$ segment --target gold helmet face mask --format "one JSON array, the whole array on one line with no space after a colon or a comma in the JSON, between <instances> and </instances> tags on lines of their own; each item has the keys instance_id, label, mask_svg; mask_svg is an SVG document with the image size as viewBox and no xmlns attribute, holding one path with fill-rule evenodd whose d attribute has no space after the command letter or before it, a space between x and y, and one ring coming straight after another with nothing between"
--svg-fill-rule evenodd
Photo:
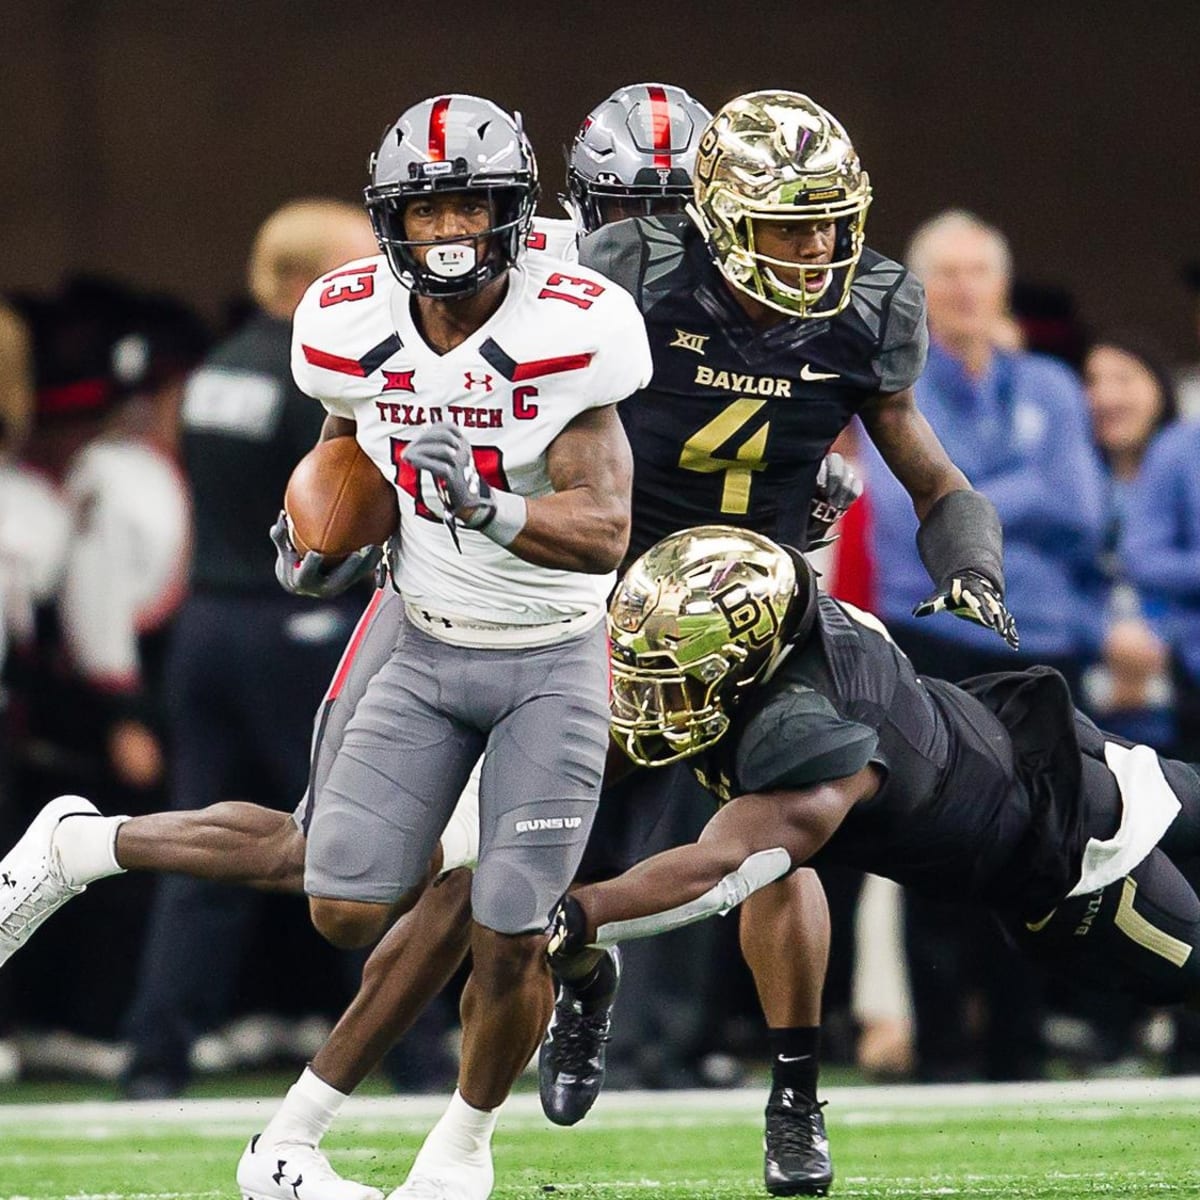
<instances>
[{"instance_id":1,"label":"gold helmet face mask","mask_svg":"<svg viewBox=\"0 0 1200 1200\"><path fill-rule=\"evenodd\" d=\"M771 91L746 94L730 102L716 114L700 139L694 182L694 205L688 211L703 234L724 277L738 289L774 309L793 317L817 319L834 316L848 305L854 273L863 248L866 213L871 201L870 181L843 127L830 113L804 95L795 92ZM832 262L811 265L769 257L756 250L755 223L762 222L834 222L837 230ZM799 287L784 281L799 274Z\"/></svg>"},{"instance_id":2,"label":"gold helmet face mask","mask_svg":"<svg viewBox=\"0 0 1200 1200\"><path fill-rule=\"evenodd\" d=\"M610 603L609 624L612 653L611 736L638 766L658 767L692 756L717 742L730 726L730 711L743 692L775 664L782 650L787 616L797 593L797 566L789 554L764 537L732 527L708 525L669 536L645 553L627 571Z\"/></svg>"}]
</instances>

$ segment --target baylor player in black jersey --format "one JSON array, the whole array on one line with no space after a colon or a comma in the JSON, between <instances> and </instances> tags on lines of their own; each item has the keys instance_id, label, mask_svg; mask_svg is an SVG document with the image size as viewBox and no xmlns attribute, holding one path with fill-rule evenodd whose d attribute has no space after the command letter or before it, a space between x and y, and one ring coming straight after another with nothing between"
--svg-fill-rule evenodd
<instances>
[{"instance_id":1,"label":"baylor player in black jersey","mask_svg":"<svg viewBox=\"0 0 1200 1200\"><path fill-rule=\"evenodd\" d=\"M646 320L654 361L652 384L622 404L619 411L635 453L634 509L638 516L629 555L634 558L665 535L715 518L802 545L817 469L829 446L857 413L874 431L880 395L894 396L888 417L909 404L909 390L923 367L927 343L923 290L906 268L864 248L843 309L828 317L788 316L734 289L714 261L708 241L689 217L666 216L624 221L593 234L581 245L581 259L633 293ZM815 250L834 240L833 222L796 229ZM885 429L882 448L887 454L892 445ZM921 487L936 483L922 470Z\"/></svg>"},{"instance_id":2,"label":"baylor player in black jersey","mask_svg":"<svg viewBox=\"0 0 1200 1200\"><path fill-rule=\"evenodd\" d=\"M640 218L606 226L582 241L579 259L630 290L645 318L654 361L653 380L618 409L635 454L631 558L668 533L716 519L803 546L817 471L832 441L857 414L893 472L908 490L920 521L919 548L937 588L918 610L922 615L947 610L991 627L1015 648L1016 627L1004 607L1000 527L990 502L971 490L916 407L911 388L924 364L927 343L923 290L907 270L863 245L871 186L845 131L833 116L805 96L773 90L738 97L717 114L701 136L689 215ZM740 916L741 943L767 1017L774 1083L767 1111L767 1183L775 1194L821 1194L833 1178L816 1090L817 1028L827 940L817 948L813 929L827 927L822 894L798 877L761 895ZM608 1013L597 1010L586 1020L571 984L565 984L540 1061L543 1106L553 1121L578 1121L600 1090ZM669 789L634 780L640 814L657 813ZM804 953L782 958L775 950L779 938L798 941L802 928L809 934ZM561 956L555 968L568 981L594 958ZM592 836L585 868L607 829L603 816Z\"/></svg>"},{"instance_id":3,"label":"baylor player in black jersey","mask_svg":"<svg viewBox=\"0 0 1200 1200\"><path fill-rule=\"evenodd\" d=\"M715 525L668 537L629 568L611 604L614 738L632 759L648 767L688 759L709 791L725 803L694 845L658 854L616 880L581 888L561 908L556 938L569 944L645 935L730 908L758 887L806 862L834 861L886 876L933 897L978 903L992 909L1019 946L1048 965L1092 986L1124 989L1147 1003L1200 1003L1200 901L1175 864L1200 854L1200 770L1103 732L1074 709L1063 678L1047 667L975 678L957 686L919 676L876 619L820 594L804 559L755 534Z\"/></svg>"}]
</instances>

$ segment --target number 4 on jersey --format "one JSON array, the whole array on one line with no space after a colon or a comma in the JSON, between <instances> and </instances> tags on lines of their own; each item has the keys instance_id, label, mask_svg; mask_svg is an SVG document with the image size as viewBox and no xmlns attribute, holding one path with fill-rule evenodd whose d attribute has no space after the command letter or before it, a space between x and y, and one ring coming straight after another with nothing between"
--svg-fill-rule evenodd
<instances>
[{"instance_id":1,"label":"number 4 on jersey","mask_svg":"<svg viewBox=\"0 0 1200 1200\"><path fill-rule=\"evenodd\" d=\"M682 469L705 473L725 472L720 509L722 513L743 514L748 512L753 472L765 469L764 459L770 423L765 422L739 446L733 459L715 457L715 452L748 425L765 404L765 400L743 397L732 402L716 417L690 437L683 447L679 462Z\"/></svg>"}]
</instances>

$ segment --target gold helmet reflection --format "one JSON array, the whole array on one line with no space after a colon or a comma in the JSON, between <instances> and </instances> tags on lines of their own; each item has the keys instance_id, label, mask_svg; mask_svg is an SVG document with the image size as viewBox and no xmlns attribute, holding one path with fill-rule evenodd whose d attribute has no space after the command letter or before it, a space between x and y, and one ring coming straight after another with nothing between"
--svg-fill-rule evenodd
<instances>
[{"instance_id":1,"label":"gold helmet reflection","mask_svg":"<svg viewBox=\"0 0 1200 1200\"><path fill-rule=\"evenodd\" d=\"M663 539L634 562L624 576L610 604L609 623L612 653L611 735L632 761L642 766L661 766L693 755L717 742L730 725L730 713L744 692L775 664L790 634L805 634L815 615L815 578L804 560L759 534L716 524L686 530Z\"/></svg>"},{"instance_id":2,"label":"gold helmet reflection","mask_svg":"<svg viewBox=\"0 0 1200 1200\"><path fill-rule=\"evenodd\" d=\"M762 91L739 96L719 110L701 136L694 177L694 205L689 211L708 243L722 274L733 286L777 310L800 318L825 318L840 312L849 302L853 276L862 251L866 212L871 200L870 181L844 128L833 115L805 95L787 91ZM765 221L835 221L837 232L833 260L819 272L806 272L797 288L780 279L779 268L794 274L795 264L760 254L755 247L756 222Z\"/></svg>"}]
</instances>

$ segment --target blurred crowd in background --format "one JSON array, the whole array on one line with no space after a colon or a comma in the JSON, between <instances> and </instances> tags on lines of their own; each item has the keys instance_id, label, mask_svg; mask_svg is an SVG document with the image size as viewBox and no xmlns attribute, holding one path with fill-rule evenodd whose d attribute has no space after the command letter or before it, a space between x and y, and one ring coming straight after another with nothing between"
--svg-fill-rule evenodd
<instances>
[{"instance_id":1,"label":"blurred crowd in background","mask_svg":"<svg viewBox=\"0 0 1200 1200\"><path fill-rule=\"evenodd\" d=\"M243 798L291 811L305 782L309 725L366 593L331 604L288 597L276 586L268 534L291 466L316 439L324 413L290 384L289 314L309 280L374 247L364 215L334 201L288 205L265 221L250 255L246 284L215 327L173 296L145 294L118 279L76 277L53 292L7 296L0 312L0 841L6 849L50 796L79 791L110 813L139 813ZM1101 725L1180 758L1200 761L1200 366L1170 362L1141 329L1086 330L1066 291L1024 281L1000 231L955 210L915 230L907 260L927 287L932 348L917 400L953 459L996 505L1005 527L1008 599L1023 638L1019 655L998 655L992 635L948 618L914 623L910 609L928 590L909 503L864 440L844 439L867 485L820 564L829 590L881 616L921 671L953 679L1045 661L1066 674L1080 703ZM359 962L328 949L311 930L300 900L132 875L58 915L0 976L0 1077L78 1074L121 1080L132 1095L179 1090L194 1073L308 1058L351 991ZM1200 1033L1178 1018L1051 988L1008 950L985 916L907 899L890 884L822 870L835 924L826 1006L826 1058L885 1079L1031 1078L1053 1071L1200 1070ZM712 922L627 948L637 964L617 1005L609 1086L718 1086L737 1081L765 1047L732 922ZM456 1007L453 986L388 1060L388 1075L400 1090L444 1089L452 1077ZM709 814L680 810L671 837L693 837ZM236 794L215 794L209 783L233 771ZM215 747L234 745L236 763L214 763ZM1200 266L1185 275L1200 299Z\"/></svg>"}]
</instances>

